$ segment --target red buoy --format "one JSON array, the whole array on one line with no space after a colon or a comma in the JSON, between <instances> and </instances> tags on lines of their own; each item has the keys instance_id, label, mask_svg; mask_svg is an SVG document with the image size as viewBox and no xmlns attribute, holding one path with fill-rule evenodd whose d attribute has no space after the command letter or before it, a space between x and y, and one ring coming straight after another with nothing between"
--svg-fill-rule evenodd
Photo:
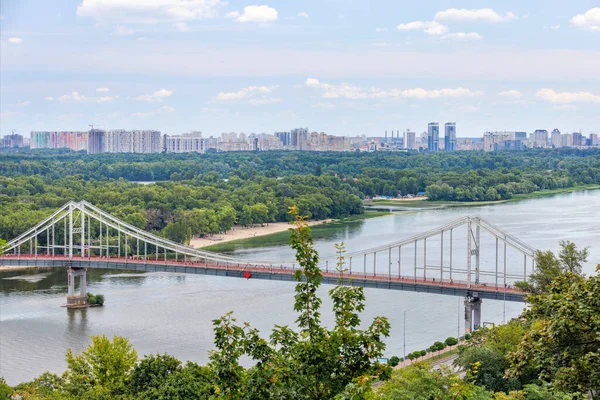
<instances>
[{"instance_id":1,"label":"red buoy","mask_svg":"<svg viewBox=\"0 0 600 400\"><path fill-rule=\"evenodd\" d=\"M251 277L251 273L248 271L247 270L244 274L245 278L248 279Z\"/></svg>"}]
</instances>

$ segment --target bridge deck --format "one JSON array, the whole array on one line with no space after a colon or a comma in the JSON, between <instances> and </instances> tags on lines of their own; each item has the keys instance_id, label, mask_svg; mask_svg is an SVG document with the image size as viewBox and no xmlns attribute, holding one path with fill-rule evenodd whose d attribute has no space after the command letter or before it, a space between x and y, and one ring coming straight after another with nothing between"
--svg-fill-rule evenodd
<instances>
[{"instance_id":1,"label":"bridge deck","mask_svg":"<svg viewBox=\"0 0 600 400\"><path fill-rule=\"evenodd\" d=\"M163 272L186 273L244 278L247 271L251 273L251 279L258 279L292 281L296 269L284 266L277 267L223 263L210 263L199 261L164 259L150 259L144 260L136 258L114 257L74 257L70 259L64 256L26 255L15 256L11 255L0 256L0 265L7 266L57 267L67 266L76 267L129 270L155 272ZM465 296L469 293L477 292L480 298L522 302L526 293L510 286L498 286L487 284L477 284L454 280L424 279L411 276L392 276L385 274L366 274L354 272L344 274L344 281L352 285L374 288L378 288L459 296ZM334 284L338 283L341 277L338 272L322 271L323 283Z\"/></svg>"}]
</instances>

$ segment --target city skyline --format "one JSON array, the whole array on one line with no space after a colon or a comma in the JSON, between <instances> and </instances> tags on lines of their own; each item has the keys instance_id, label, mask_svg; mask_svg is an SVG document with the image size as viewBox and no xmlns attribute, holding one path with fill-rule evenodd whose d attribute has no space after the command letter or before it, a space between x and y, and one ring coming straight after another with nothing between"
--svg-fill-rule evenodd
<instances>
[{"instance_id":1,"label":"city skyline","mask_svg":"<svg viewBox=\"0 0 600 400\"><path fill-rule=\"evenodd\" d=\"M380 135L386 130L422 132L430 121L456 121L460 137L479 137L489 130L520 130L532 132L541 127L568 132L598 133L600 126L600 55L597 44L600 37L600 8L591 1L577 0L568 3L553 1L538 4L519 2L432 1L417 6L404 2L339 1L291 3L197 0L181 3L177 0L162 0L153 6L132 7L127 0L68 0L59 4L32 0L2 2L0 111L2 118L0 135L8 135L13 130L27 136L30 131L46 129L80 131L92 124L104 129L156 129L171 135L198 129L205 132L274 132L290 126L315 126L333 136Z\"/></svg>"}]
</instances>

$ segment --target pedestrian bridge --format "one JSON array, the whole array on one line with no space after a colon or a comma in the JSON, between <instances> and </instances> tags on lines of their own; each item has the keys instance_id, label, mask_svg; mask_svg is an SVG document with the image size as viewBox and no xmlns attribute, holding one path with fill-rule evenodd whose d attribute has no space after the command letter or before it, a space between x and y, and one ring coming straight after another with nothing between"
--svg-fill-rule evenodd
<instances>
[{"instance_id":1,"label":"pedestrian bridge","mask_svg":"<svg viewBox=\"0 0 600 400\"><path fill-rule=\"evenodd\" d=\"M319 261L324 283L335 284L339 282L366 287L462 296L471 304L475 304L475 313L482 299L523 301L524 293L512 286L515 281L526 281L529 274L534 271L535 249L482 218L467 216L429 231L373 248L351 251L345 253L346 271L336 271L336 257L322 257ZM80 305L85 295L85 268L98 268L202 274L227 277L292 281L295 271L300 268L295 260L254 260L192 248L145 231L118 219L85 201L67 203L50 216L8 243L0 260L0 265L48 267L69 267L69 295L72 305ZM80 292L75 294L75 279L80 276Z\"/></svg>"}]
</instances>

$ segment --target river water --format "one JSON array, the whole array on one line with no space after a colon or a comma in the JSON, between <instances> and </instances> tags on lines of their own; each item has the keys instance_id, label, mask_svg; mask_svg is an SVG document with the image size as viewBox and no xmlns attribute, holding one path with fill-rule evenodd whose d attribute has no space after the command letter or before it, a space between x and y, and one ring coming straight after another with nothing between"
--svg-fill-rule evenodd
<instances>
[{"instance_id":1,"label":"river water","mask_svg":"<svg viewBox=\"0 0 600 400\"><path fill-rule=\"evenodd\" d=\"M0 374L11 384L29 380L47 370L60 374L65 368L64 355L69 348L79 353L90 343L90 336L100 334L125 336L129 338L140 355L159 352L171 354L181 359L204 363L208 361L208 353L213 347L212 320L233 309L239 321L248 321L267 336L274 324L293 324L296 316L293 310L294 283L177 274L149 273L141 274L102 270L88 270L88 291L105 294L106 306L84 310L68 310L61 307L66 301L66 273L64 268L11 271L0 271ZM585 273L591 273L600 261L600 191L596 190L490 206L427 210L372 219L334 228L315 243L322 256L334 254L333 244L344 241L349 251L364 249L398 240L436 227L466 215L479 215L536 248L558 250L558 240L570 239L580 246L592 246ZM367 304L362 318L365 326L377 315L388 316L393 329L387 341L386 356L399 355L427 347L434 342L464 332L461 298L457 297L371 289L366 289ZM484 300L482 312L482 321L498 323L518 315L524 304ZM234 251L248 258L288 259L294 255L285 245ZM322 319L331 326L331 302L324 300ZM493 245L482 240L482 249L493 253ZM522 261L516 265L511 265L511 271L522 271ZM319 292L324 298L331 287L323 286ZM483 257L482 263L489 266L490 260ZM403 321L406 310L405 336Z\"/></svg>"}]
</instances>

